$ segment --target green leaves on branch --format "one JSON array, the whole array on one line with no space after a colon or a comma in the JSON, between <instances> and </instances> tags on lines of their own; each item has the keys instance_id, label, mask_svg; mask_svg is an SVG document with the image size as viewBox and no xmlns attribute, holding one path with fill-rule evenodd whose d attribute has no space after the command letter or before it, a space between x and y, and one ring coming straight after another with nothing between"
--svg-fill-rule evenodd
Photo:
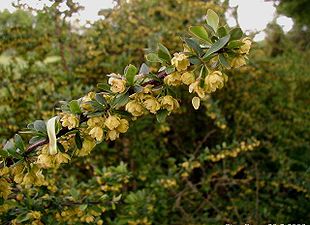
<instances>
[{"instance_id":1,"label":"green leaves on branch","mask_svg":"<svg viewBox=\"0 0 310 225\"><path fill-rule=\"evenodd\" d=\"M70 100L69 107L70 111L74 114L80 114L82 113L81 109L79 105L79 102L76 100L72 100L71 102Z\"/></svg>"},{"instance_id":2,"label":"green leaves on branch","mask_svg":"<svg viewBox=\"0 0 310 225\"><path fill-rule=\"evenodd\" d=\"M215 31L213 32L217 32L217 31L219 24L219 17L213 10L209 9L207 12L207 20L206 20L208 25Z\"/></svg>"},{"instance_id":3,"label":"green leaves on branch","mask_svg":"<svg viewBox=\"0 0 310 225\"><path fill-rule=\"evenodd\" d=\"M166 62L170 62L171 58L171 55L169 51L163 44L159 43L158 46L158 57L164 61Z\"/></svg>"},{"instance_id":4,"label":"green leaves on branch","mask_svg":"<svg viewBox=\"0 0 310 225\"><path fill-rule=\"evenodd\" d=\"M203 57L203 59L207 59L210 55L218 51L224 47L228 42L230 38L230 35L228 35L226 36L222 38L221 38L212 45L210 49L208 49L208 50Z\"/></svg>"},{"instance_id":5,"label":"green leaves on branch","mask_svg":"<svg viewBox=\"0 0 310 225\"><path fill-rule=\"evenodd\" d=\"M131 64L129 65L125 68L124 75L127 80L127 81L129 85L133 85L134 83L134 78L136 74L137 76L138 70L134 65Z\"/></svg>"},{"instance_id":6,"label":"green leaves on branch","mask_svg":"<svg viewBox=\"0 0 310 225\"><path fill-rule=\"evenodd\" d=\"M200 25L202 26L191 26L189 29L190 33L194 35L196 37L205 42L209 44L211 44L211 40L209 39L209 35L207 31L204 26Z\"/></svg>"}]
</instances>

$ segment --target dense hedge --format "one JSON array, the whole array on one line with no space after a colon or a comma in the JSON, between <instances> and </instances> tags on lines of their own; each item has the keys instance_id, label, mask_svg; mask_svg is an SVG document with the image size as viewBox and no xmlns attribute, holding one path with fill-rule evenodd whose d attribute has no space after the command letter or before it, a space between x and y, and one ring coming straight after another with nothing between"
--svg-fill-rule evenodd
<instances>
[{"instance_id":1,"label":"dense hedge","mask_svg":"<svg viewBox=\"0 0 310 225\"><path fill-rule=\"evenodd\" d=\"M172 114L162 123L158 123L154 116L149 115L132 122L126 134L114 142L103 142L93 149L90 156L72 159L70 164L64 164L56 170L45 171L44 176L48 182L45 186L23 188L19 185L14 186L8 200L1 200L1 222L13 220L26 224L67 224L76 219L80 223L115 224L212 224L239 223L261 224L276 223L307 223L309 219L309 176L307 171L309 163L309 109L308 105L309 67L307 63L309 51L300 52L283 34L276 33L281 42L271 40L256 46L251 55L250 65L234 71L227 72L229 79L225 87L201 103L199 111L192 108L192 96L183 87L177 92L178 100L182 99L179 110ZM173 52L182 48L181 41L175 34L181 34L188 25L199 25L208 7L222 13L225 8L200 1L166 1L161 3L135 0L128 3L122 0L115 9L104 11L105 19L95 23L80 36L75 33L64 23L62 29L63 40L52 30L48 36L51 40L40 48L23 49L25 44L14 47L19 41L23 43L20 37L5 42L8 47L1 52L6 56L14 50L13 67L3 67L0 75L6 79L1 88L13 87L14 92L0 91L7 94L3 100L1 120L1 140L8 138L35 118L47 119L52 115L50 111L57 100L69 100L84 93L97 83L107 81L106 74L112 71L122 73L121 68L130 63L137 65L144 60L144 48L149 48L148 53L155 50L157 41L161 41ZM51 8L39 15L50 23L55 23L50 18L55 9ZM17 70L14 66L26 63L32 66ZM64 66L60 48L64 48L64 54L68 72ZM47 33L52 26L42 26L41 33ZM19 18L14 14L6 14L6 18ZM150 63L150 69L154 72L156 64ZM39 30L33 30L29 35L37 35ZM22 74L15 79L11 74ZM71 55L71 47L77 53ZM35 60L30 60L32 55L36 55ZM53 84L55 89L46 89ZM67 142L61 141L65 149ZM32 46L41 46L38 42ZM39 49L47 50L44 54Z\"/></svg>"}]
</instances>

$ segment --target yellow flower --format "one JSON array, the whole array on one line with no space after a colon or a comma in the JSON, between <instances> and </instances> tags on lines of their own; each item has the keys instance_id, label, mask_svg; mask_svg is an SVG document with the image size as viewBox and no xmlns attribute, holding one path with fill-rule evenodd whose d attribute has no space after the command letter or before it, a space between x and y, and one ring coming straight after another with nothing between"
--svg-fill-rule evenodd
<instances>
[{"instance_id":1,"label":"yellow flower","mask_svg":"<svg viewBox=\"0 0 310 225\"><path fill-rule=\"evenodd\" d=\"M68 127L69 131L70 130L78 126L79 124L79 120L76 116L72 114L67 114L67 113L63 115L61 119L62 125L64 127Z\"/></svg>"},{"instance_id":2,"label":"yellow flower","mask_svg":"<svg viewBox=\"0 0 310 225\"><path fill-rule=\"evenodd\" d=\"M59 151L57 155L55 157L55 161L56 165L58 165L62 163L68 163L70 159L70 156L68 154L64 153L63 153Z\"/></svg>"},{"instance_id":3,"label":"yellow flower","mask_svg":"<svg viewBox=\"0 0 310 225\"><path fill-rule=\"evenodd\" d=\"M89 92L88 94L81 99L81 103L80 106L83 110L90 111L93 109L92 105L87 102L89 102L95 98L95 94L97 94L93 92Z\"/></svg>"},{"instance_id":4,"label":"yellow flower","mask_svg":"<svg viewBox=\"0 0 310 225\"><path fill-rule=\"evenodd\" d=\"M27 217L33 219L40 219L41 217L41 213L38 211L29 211L31 212L27 213Z\"/></svg>"},{"instance_id":5,"label":"yellow flower","mask_svg":"<svg viewBox=\"0 0 310 225\"><path fill-rule=\"evenodd\" d=\"M240 56L233 58L233 59L230 64L232 66L230 67L237 68L238 68L246 64L246 61L244 56Z\"/></svg>"},{"instance_id":6,"label":"yellow flower","mask_svg":"<svg viewBox=\"0 0 310 225\"><path fill-rule=\"evenodd\" d=\"M77 153L78 156L85 156L89 154L94 147L95 147L96 143L93 138L87 137L89 138L85 137L83 142L82 147Z\"/></svg>"},{"instance_id":7,"label":"yellow flower","mask_svg":"<svg viewBox=\"0 0 310 225\"><path fill-rule=\"evenodd\" d=\"M150 111L151 113L155 114L160 108L160 104L156 98L152 96L149 96L143 103L146 109Z\"/></svg>"},{"instance_id":8,"label":"yellow flower","mask_svg":"<svg viewBox=\"0 0 310 225\"><path fill-rule=\"evenodd\" d=\"M126 110L127 111L132 114L132 115L137 117L143 115L144 108L143 107L140 103L134 100L132 101L131 101L127 103L125 108Z\"/></svg>"},{"instance_id":9,"label":"yellow flower","mask_svg":"<svg viewBox=\"0 0 310 225\"><path fill-rule=\"evenodd\" d=\"M174 73L167 75L164 79L164 83L170 86L176 86L180 85L182 81L181 82L181 77L179 73L178 72L174 72Z\"/></svg>"},{"instance_id":10,"label":"yellow flower","mask_svg":"<svg viewBox=\"0 0 310 225\"><path fill-rule=\"evenodd\" d=\"M190 93L194 92L200 97L198 98L203 98L205 97L205 93L202 87L200 87L200 81L198 78L196 81L189 86L189 91Z\"/></svg>"},{"instance_id":11,"label":"yellow flower","mask_svg":"<svg viewBox=\"0 0 310 225\"><path fill-rule=\"evenodd\" d=\"M205 89L207 93L215 92L217 88L218 89L221 89L224 85L224 78L221 72L219 71L215 71L209 74L205 77Z\"/></svg>"},{"instance_id":12,"label":"yellow flower","mask_svg":"<svg viewBox=\"0 0 310 225\"><path fill-rule=\"evenodd\" d=\"M10 172L9 168L5 166L6 167L1 168L0 171L0 176L4 176L8 174Z\"/></svg>"},{"instance_id":13,"label":"yellow flower","mask_svg":"<svg viewBox=\"0 0 310 225\"><path fill-rule=\"evenodd\" d=\"M182 74L181 77L181 81L186 85L190 85L190 84L195 82L195 77L193 73L191 72L186 72Z\"/></svg>"},{"instance_id":14,"label":"yellow flower","mask_svg":"<svg viewBox=\"0 0 310 225\"><path fill-rule=\"evenodd\" d=\"M121 133L123 133L127 132L127 131L129 127L129 122L125 119L120 119L120 124L117 128L117 131Z\"/></svg>"},{"instance_id":15,"label":"yellow flower","mask_svg":"<svg viewBox=\"0 0 310 225\"><path fill-rule=\"evenodd\" d=\"M109 130L113 130L117 128L120 124L120 118L116 116L111 116L111 115L106 119L105 124L105 125Z\"/></svg>"},{"instance_id":16,"label":"yellow flower","mask_svg":"<svg viewBox=\"0 0 310 225\"><path fill-rule=\"evenodd\" d=\"M248 38L244 38L242 41L243 45L240 47L239 52L239 53L244 54L248 54L250 50L251 46L251 42L252 43L250 38L246 37Z\"/></svg>"},{"instance_id":17,"label":"yellow flower","mask_svg":"<svg viewBox=\"0 0 310 225\"><path fill-rule=\"evenodd\" d=\"M110 139L112 141L116 140L119 136L119 133L115 130L111 130L107 132L107 139Z\"/></svg>"},{"instance_id":18,"label":"yellow flower","mask_svg":"<svg viewBox=\"0 0 310 225\"><path fill-rule=\"evenodd\" d=\"M87 124L88 126L93 128L94 127L98 126L99 127L103 127L104 125L104 118L102 117L91 117L87 122Z\"/></svg>"},{"instance_id":19,"label":"yellow flower","mask_svg":"<svg viewBox=\"0 0 310 225\"><path fill-rule=\"evenodd\" d=\"M111 88L110 88L113 93L121 93L125 91L126 87L126 81L122 79L121 79L120 75L111 74L113 75L113 76L109 78L108 83L109 84L111 85ZM120 78L115 78L118 77Z\"/></svg>"},{"instance_id":20,"label":"yellow flower","mask_svg":"<svg viewBox=\"0 0 310 225\"><path fill-rule=\"evenodd\" d=\"M182 53L175 53L173 58L171 60L171 64L175 66L178 71L186 70L187 68L190 64L190 63L186 55Z\"/></svg>"},{"instance_id":21,"label":"yellow flower","mask_svg":"<svg viewBox=\"0 0 310 225\"><path fill-rule=\"evenodd\" d=\"M5 198L3 199L7 199L10 194L12 193L11 189L12 189L10 186L9 182L7 182L7 180L3 178L0 178L0 197Z\"/></svg>"},{"instance_id":22,"label":"yellow flower","mask_svg":"<svg viewBox=\"0 0 310 225\"><path fill-rule=\"evenodd\" d=\"M37 159L37 165L42 168L51 168L53 165L53 157L55 156L52 156L46 153L43 153L39 155Z\"/></svg>"},{"instance_id":23,"label":"yellow flower","mask_svg":"<svg viewBox=\"0 0 310 225\"><path fill-rule=\"evenodd\" d=\"M161 104L162 108L166 109L170 112L178 108L179 108L179 104L178 101L171 96L169 95L165 96L164 96L159 99L159 100Z\"/></svg>"},{"instance_id":24,"label":"yellow flower","mask_svg":"<svg viewBox=\"0 0 310 225\"><path fill-rule=\"evenodd\" d=\"M44 180L44 176L42 175L42 171L37 166L33 166L33 168L25 175L21 184L24 185L34 185L39 186L44 185L45 181Z\"/></svg>"},{"instance_id":25,"label":"yellow flower","mask_svg":"<svg viewBox=\"0 0 310 225\"><path fill-rule=\"evenodd\" d=\"M98 141L101 141L103 137L103 129L100 127L95 127L91 129L89 133L89 135Z\"/></svg>"}]
</instances>

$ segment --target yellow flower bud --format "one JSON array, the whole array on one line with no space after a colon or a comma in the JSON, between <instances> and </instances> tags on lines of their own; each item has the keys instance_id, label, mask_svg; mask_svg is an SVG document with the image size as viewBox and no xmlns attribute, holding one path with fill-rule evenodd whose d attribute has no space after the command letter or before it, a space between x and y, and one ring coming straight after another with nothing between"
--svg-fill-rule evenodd
<instances>
[{"instance_id":1,"label":"yellow flower bud","mask_svg":"<svg viewBox=\"0 0 310 225\"><path fill-rule=\"evenodd\" d=\"M244 56L240 56L233 58L233 59L230 64L232 66L230 67L237 68L238 68L246 64L246 61Z\"/></svg>"},{"instance_id":2,"label":"yellow flower bud","mask_svg":"<svg viewBox=\"0 0 310 225\"><path fill-rule=\"evenodd\" d=\"M162 108L166 109L170 112L178 108L179 108L179 104L178 101L171 96L169 95L165 96L164 96L159 99L159 100L161 104Z\"/></svg>"},{"instance_id":3,"label":"yellow flower bud","mask_svg":"<svg viewBox=\"0 0 310 225\"><path fill-rule=\"evenodd\" d=\"M126 105L125 110L132 114L132 115L137 117L143 115L144 109L142 105L138 102L134 100L129 102Z\"/></svg>"},{"instance_id":4,"label":"yellow flower bud","mask_svg":"<svg viewBox=\"0 0 310 225\"><path fill-rule=\"evenodd\" d=\"M179 73L178 72L174 72L174 73L167 75L164 79L164 83L170 86L176 86L180 85L182 81L181 82L181 77Z\"/></svg>"},{"instance_id":5,"label":"yellow flower bud","mask_svg":"<svg viewBox=\"0 0 310 225\"><path fill-rule=\"evenodd\" d=\"M117 128L120 124L120 118L116 116L111 116L111 115L106 119L105 124L105 125L109 130L113 130Z\"/></svg>"},{"instance_id":6,"label":"yellow flower bud","mask_svg":"<svg viewBox=\"0 0 310 225\"><path fill-rule=\"evenodd\" d=\"M129 127L129 123L126 119L122 119L120 120L120 124L117 128L117 131L121 133L123 133L127 132L127 131Z\"/></svg>"},{"instance_id":7,"label":"yellow flower bud","mask_svg":"<svg viewBox=\"0 0 310 225\"><path fill-rule=\"evenodd\" d=\"M186 55L182 53L175 53L173 58L171 60L171 64L175 66L178 71L186 70L187 68L190 64L190 63Z\"/></svg>"},{"instance_id":8,"label":"yellow flower bud","mask_svg":"<svg viewBox=\"0 0 310 225\"><path fill-rule=\"evenodd\" d=\"M107 139L110 139L112 141L116 140L119 136L119 133L115 130L111 130L107 132Z\"/></svg>"},{"instance_id":9,"label":"yellow flower bud","mask_svg":"<svg viewBox=\"0 0 310 225\"><path fill-rule=\"evenodd\" d=\"M219 71L215 71L209 74L205 77L205 89L207 93L215 92L217 88L218 89L221 89L224 85L224 78L221 72Z\"/></svg>"},{"instance_id":10,"label":"yellow flower bud","mask_svg":"<svg viewBox=\"0 0 310 225\"><path fill-rule=\"evenodd\" d=\"M195 82L195 75L191 72L186 72L182 74L181 77L181 81L186 85L190 85L190 84Z\"/></svg>"},{"instance_id":11,"label":"yellow flower bud","mask_svg":"<svg viewBox=\"0 0 310 225\"><path fill-rule=\"evenodd\" d=\"M103 137L103 129L100 127L95 127L91 129L89 133L89 135L98 141L101 141Z\"/></svg>"},{"instance_id":12,"label":"yellow flower bud","mask_svg":"<svg viewBox=\"0 0 310 225\"><path fill-rule=\"evenodd\" d=\"M200 98L195 96L194 98L193 96L192 103L192 104L195 110L199 109L200 105Z\"/></svg>"},{"instance_id":13,"label":"yellow flower bud","mask_svg":"<svg viewBox=\"0 0 310 225\"><path fill-rule=\"evenodd\" d=\"M69 131L70 130L78 126L79 124L79 120L75 115L66 113L65 115L64 113L61 119L62 125L64 127L68 127Z\"/></svg>"},{"instance_id":14,"label":"yellow flower bud","mask_svg":"<svg viewBox=\"0 0 310 225\"><path fill-rule=\"evenodd\" d=\"M121 93L125 91L126 87L126 81L120 78L116 78L115 76L119 76L121 75L116 75L114 76L109 78L108 83L109 84L111 85L111 88L110 88L113 93Z\"/></svg>"},{"instance_id":15,"label":"yellow flower bud","mask_svg":"<svg viewBox=\"0 0 310 225\"><path fill-rule=\"evenodd\" d=\"M160 108L160 104L155 97L151 96L149 96L143 103L146 109L150 111L151 113L155 114Z\"/></svg>"},{"instance_id":16,"label":"yellow flower bud","mask_svg":"<svg viewBox=\"0 0 310 225\"><path fill-rule=\"evenodd\" d=\"M197 80L189 86L189 91L190 93L195 92L199 97L200 98L205 98L205 93L202 87L200 87L200 81L199 79Z\"/></svg>"},{"instance_id":17,"label":"yellow flower bud","mask_svg":"<svg viewBox=\"0 0 310 225\"><path fill-rule=\"evenodd\" d=\"M243 45L240 47L239 52L241 54L248 54L250 50L251 46L252 43L250 38L246 37L248 38L244 38L242 41Z\"/></svg>"}]
</instances>

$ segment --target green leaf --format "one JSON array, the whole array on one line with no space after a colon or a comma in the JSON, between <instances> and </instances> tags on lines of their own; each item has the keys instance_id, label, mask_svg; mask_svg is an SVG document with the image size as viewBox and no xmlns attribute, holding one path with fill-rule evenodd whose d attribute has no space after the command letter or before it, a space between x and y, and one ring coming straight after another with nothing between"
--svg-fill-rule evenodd
<instances>
[{"instance_id":1,"label":"green leaf","mask_svg":"<svg viewBox=\"0 0 310 225\"><path fill-rule=\"evenodd\" d=\"M212 54L218 51L224 47L228 42L230 38L230 35L228 35L224 37L219 39L219 40L214 43L211 47L205 54L203 57L203 59L205 59Z\"/></svg>"},{"instance_id":2,"label":"green leaf","mask_svg":"<svg viewBox=\"0 0 310 225\"><path fill-rule=\"evenodd\" d=\"M235 40L239 39L243 36L243 32L242 32L241 28L235 28L231 30L230 32L231 38L231 40Z\"/></svg>"},{"instance_id":3,"label":"green leaf","mask_svg":"<svg viewBox=\"0 0 310 225\"><path fill-rule=\"evenodd\" d=\"M215 32L217 31L219 23L219 19L218 15L212 10L210 8L207 12L207 24L211 26Z\"/></svg>"},{"instance_id":4,"label":"green leaf","mask_svg":"<svg viewBox=\"0 0 310 225\"><path fill-rule=\"evenodd\" d=\"M47 132L46 127L46 123L42 120L37 120L33 123L34 125L34 129L39 132L45 133Z\"/></svg>"},{"instance_id":5,"label":"green leaf","mask_svg":"<svg viewBox=\"0 0 310 225\"><path fill-rule=\"evenodd\" d=\"M82 142L83 142L81 137L78 131L75 135L75 142L78 149L81 149L82 147Z\"/></svg>"},{"instance_id":6,"label":"green leaf","mask_svg":"<svg viewBox=\"0 0 310 225\"><path fill-rule=\"evenodd\" d=\"M150 70L149 72L149 67L144 63L143 63L140 68L139 70L139 74L143 74L144 75L149 74Z\"/></svg>"},{"instance_id":7,"label":"green leaf","mask_svg":"<svg viewBox=\"0 0 310 225\"><path fill-rule=\"evenodd\" d=\"M166 74L170 74L174 72L175 72L175 67L173 66L169 66L166 68L165 69Z\"/></svg>"},{"instance_id":8,"label":"green leaf","mask_svg":"<svg viewBox=\"0 0 310 225\"><path fill-rule=\"evenodd\" d=\"M16 148L21 149L19 150L23 151L25 150L24 143L20 135L16 134L15 133L14 140Z\"/></svg>"},{"instance_id":9,"label":"green leaf","mask_svg":"<svg viewBox=\"0 0 310 225\"><path fill-rule=\"evenodd\" d=\"M227 35L227 31L225 27L223 26L219 28L217 32L219 36L219 37L223 37Z\"/></svg>"},{"instance_id":10,"label":"green leaf","mask_svg":"<svg viewBox=\"0 0 310 225\"><path fill-rule=\"evenodd\" d=\"M163 62L162 61L158 56L156 53L150 53L145 56L145 57L147 61L151 62L155 62L155 63L159 62Z\"/></svg>"},{"instance_id":11,"label":"green leaf","mask_svg":"<svg viewBox=\"0 0 310 225\"><path fill-rule=\"evenodd\" d=\"M191 56L189 59L191 64L197 65L201 63L200 59L199 58L195 56Z\"/></svg>"},{"instance_id":12,"label":"green leaf","mask_svg":"<svg viewBox=\"0 0 310 225\"><path fill-rule=\"evenodd\" d=\"M227 48L232 49L238 48L242 46L243 45L245 44L241 41L239 40L234 40L230 41L227 45Z\"/></svg>"},{"instance_id":13,"label":"green leaf","mask_svg":"<svg viewBox=\"0 0 310 225\"><path fill-rule=\"evenodd\" d=\"M88 206L87 204L83 204L79 206L79 208L81 211L85 211Z\"/></svg>"},{"instance_id":14,"label":"green leaf","mask_svg":"<svg viewBox=\"0 0 310 225\"><path fill-rule=\"evenodd\" d=\"M129 100L129 94L127 93L123 94L121 94L117 95L115 99L113 101L112 105L116 108L122 107L123 106L127 104Z\"/></svg>"},{"instance_id":15,"label":"green leaf","mask_svg":"<svg viewBox=\"0 0 310 225\"><path fill-rule=\"evenodd\" d=\"M228 69L230 68L230 66L223 54L220 54L219 56L219 60L222 65Z\"/></svg>"},{"instance_id":16,"label":"green leaf","mask_svg":"<svg viewBox=\"0 0 310 225\"><path fill-rule=\"evenodd\" d=\"M184 40L189 47L194 50L197 55L201 56L203 54L203 50L200 47L198 42L191 38L185 38Z\"/></svg>"},{"instance_id":17,"label":"green leaf","mask_svg":"<svg viewBox=\"0 0 310 225\"><path fill-rule=\"evenodd\" d=\"M72 100L69 104L70 111L75 114L79 114L83 112L81 110L79 104L77 100Z\"/></svg>"},{"instance_id":18,"label":"green leaf","mask_svg":"<svg viewBox=\"0 0 310 225\"><path fill-rule=\"evenodd\" d=\"M125 68L124 74L126 78L129 85L132 85L134 82L134 78L136 74L137 76L138 70L134 65L131 64L129 65Z\"/></svg>"},{"instance_id":19,"label":"green leaf","mask_svg":"<svg viewBox=\"0 0 310 225\"><path fill-rule=\"evenodd\" d=\"M201 40L206 42L210 44L211 42L209 38L208 32L207 31L204 26L191 26L189 29L190 33L193 34L193 35Z\"/></svg>"},{"instance_id":20,"label":"green leaf","mask_svg":"<svg viewBox=\"0 0 310 225\"><path fill-rule=\"evenodd\" d=\"M167 110L159 110L156 115L156 118L159 123L160 123L164 122L169 113L169 111Z\"/></svg>"},{"instance_id":21,"label":"green leaf","mask_svg":"<svg viewBox=\"0 0 310 225\"><path fill-rule=\"evenodd\" d=\"M96 93L95 98L97 102L104 106L108 105L107 104L106 100L103 96L102 94L98 93Z\"/></svg>"},{"instance_id":22,"label":"green leaf","mask_svg":"<svg viewBox=\"0 0 310 225\"><path fill-rule=\"evenodd\" d=\"M97 88L99 88L99 89L109 93L112 93L110 89L110 85L109 85L106 83L99 83L98 85L97 83Z\"/></svg>"},{"instance_id":23,"label":"green leaf","mask_svg":"<svg viewBox=\"0 0 310 225\"><path fill-rule=\"evenodd\" d=\"M169 51L165 46L160 43L158 45L158 57L163 60L167 62L170 62L171 58L171 55Z\"/></svg>"}]
</instances>

